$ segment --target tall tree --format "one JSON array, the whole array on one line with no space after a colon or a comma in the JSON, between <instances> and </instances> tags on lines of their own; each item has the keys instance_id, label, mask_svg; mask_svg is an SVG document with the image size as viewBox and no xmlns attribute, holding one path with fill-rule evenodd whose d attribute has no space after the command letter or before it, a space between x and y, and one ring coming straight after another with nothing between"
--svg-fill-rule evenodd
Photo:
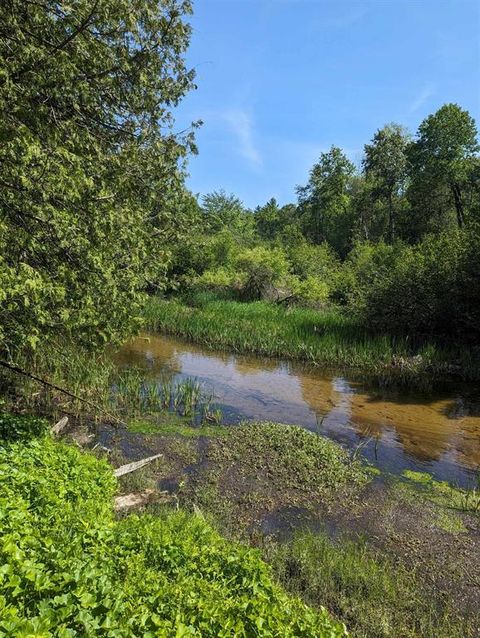
<instances>
[{"instance_id":1,"label":"tall tree","mask_svg":"<svg viewBox=\"0 0 480 638\"><path fill-rule=\"evenodd\" d=\"M355 167L339 147L332 146L328 152L322 153L318 161L311 170L308 184L304 187L298 187L297 191L301 218L305 236L316 244L325 241L334 247L339 254L344 256L348 249L352 227L349 188L351 179L355 172Z\"/></svg>"},{"instance_id":2,"label":"tall tree","mask_svg":"<svg viewBox=\"0 0 480 638\"><path fill-rule=\"evenodd\" d=\"M121 336L131 325L141 293L149 281L163 282L168 241L177 236L182 219L174 219L174 201L182 187L185 157L194 147L191 131L182 136L174 135L172 109L193 85L194 73L186 68L184 57L191 31L185 18L191 11L190 0L98 0L42 1L6 0L0 6L0 350L12 352L26 343L34 347L42 335L69 332L91 344Z\"/></svg>"},{"instance_id":3,"label":"tall tree","mask_svg":"<svg viewBox=\"0 0 480 638\"><path fill-rule=\"evenodd\" d=\"M434 114L429 116L420 124L415 142L410 146L411 178L414 186L426 195L430 192L431 196L436 196L441 189L446 189L449 193L455 210L458 227L463 227L465 220L465 192L475 166L480 148L477 139L477 131L475 122L468 112L456 104L445 104Z\"/></svg>"},{"instance_id":4,"label":"tall tree","mask_svg":"<svg viewBox=\"0 0 480 638\"><path fill-rule=\"evenodd\" d=\"M245 208L241 200L233 194L228 194L223 190L210 192L202 198L201 207L203 212L206 216L208 226L211 231L217 232L223 229L228 229L232 231L242 232L253 229L254 222L253 217Z\"/></svg>"},{"instance_id":5,"label":"tall tree","mask_svg":"<svg viewBox=\"0 0 480 638\"><path fill-rule=\"evenodd\" d=\"M396 225L395 202L404 188L407 175L407 148L409 141L408 133L403 127L395 123L391 123L378 130L375 134L370 144L366 144L364 148L365 154L363 164L366 177L373 181L376 187L374 190L379 197L387 201L389 237L390 243L395 240Z\"/></svg>"},{"instance_id":6,"label":"tall tree","mask_svg":"<svg viewBox=\"0 0 480 638\"><path fill-rule=\"evenodd\" d=\"M263 239L272 240L276 237L281 228L280 215L280 209L275 198L271 198L264 206L258 206L255 210L255 221L258 233Z\"/></svg>"}]
</instances>

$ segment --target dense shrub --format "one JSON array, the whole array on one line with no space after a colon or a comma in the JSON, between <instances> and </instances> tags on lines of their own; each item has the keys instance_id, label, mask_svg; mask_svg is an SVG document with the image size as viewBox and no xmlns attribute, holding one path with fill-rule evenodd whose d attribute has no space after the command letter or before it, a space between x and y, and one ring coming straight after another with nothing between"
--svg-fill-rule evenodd
<instances>
[{"instance_id":1,"label":"dense shrub","mask_svg":"<svg viewBox=\"0 0 480 638\"><path fill-rule=\"evenodd\" d=\"M304 241L290 246L288 250L288 257L291 264L291 268L293 273L303 279L310 277L315 277L327 283L331 280L333 274L340 266L340 262L333 250L329 245L325 243L318 245L309 244L308 242Z\"/></svg>"},{"instance_id":2,"label":"dense shrub","mask_svg":"<svg viewBox=\"0 0 480 638\"><path fill-rule=\"evenodd\" d=\"M412 335L426 335L443 338L459 337L465 341L480 334L480 234L472 229L464 231L454 230L435 236L428 236L416 246L393 249L371 276L373 259L370 263L370 276L361 280L362 274L356 273L356 282L360 281L353 304L368 324L383 331Z\"/></svg>"},{"instance_id":3,"label":"dense shrub","mask_svg":"<svg viewBox=\"0 0 480 638\"><path fill-rule=\"evenodd\" d=\"M342 626L331 620L326 611L313 612L297 599L288 597L271 579L269 570L254 551L230 543L220 537L202 518L180 513L167 514L163 517L133 516L117 522L113 519L112 504L116 483L109 465L75 449L43 438L26 443L12 443L0 449L0 635L10 638L33 636L37 638L110 637L231 636L340 637L344 634Z\"/></svg>"},{"instance_id":4,"label":"dense shrub","mask_svg":"<svg viewBox=\"0 0 480 638\"><path fill-rule=\"evenodd\" d=\"M283 278L287 275L289 268L289 264L284 252L279 248L272 248L261 246L245 250L241 252L236 261L237 267L245 275L245 281L243 287L243 298L250 300L256 300L264 298L269 292L273 288L281 285Z\"/></svg>"},{"instance_id":5,"label":"dense shrub","mask_svg":"<svg viewBox=\"0 0 480 638\"><path fill-rule=\"evenodd\" d=\"M3 441L9 441L24 440L40 436L46 432L49 426L48 421L40 417L28 415L4 413L0 412L0 443Z\"/></svg>"}]
</instances>

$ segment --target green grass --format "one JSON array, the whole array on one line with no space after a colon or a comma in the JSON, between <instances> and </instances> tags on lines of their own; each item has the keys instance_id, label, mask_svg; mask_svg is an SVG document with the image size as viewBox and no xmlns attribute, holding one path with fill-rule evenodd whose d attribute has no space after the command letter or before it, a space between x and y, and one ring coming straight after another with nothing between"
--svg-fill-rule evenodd
<instances>
[{"instance_id":1,"label":"green grass","mask_svg":"<svg viewBox=\"0 0 480 638\"><path fill-rule=\"evenodd\" d=\"M193 425L189 417L182 416L169 412L161 412L149 417L148 415L141 418L128 419L127 424L128 431L143 434L169 436L179 436L192 438L196 438L200 436L217 437L222 437L227 436L231 433L231 429L221 425L208 425L204 423L200 425Z\"/></svg>"},{"instance_id":2,"label":"green grass","mask_svg":"<svg viewBox=\"0 0 480 638\"><path fill-rule=\"evenodd\" d=\"M178 300L150 299L145 310L146 325L151 330L177 335L212 348L305 361L315 365L356 368L369 372L377 379L386 382L414 383L431 374L444 374L452 372L452 365L461 357L460 372L467 377L474 377L480 370L467 352L461 353L452 353L429 344L413 350L406 340L385 335L373 335L359 325L356 320L335 309L321 311L299 308L286 308L266 302L243 303L225 300L213 300L208 298L196 300L196 306L188 306Z\"/></svg>"},{"instance_id":3,"label":"green grass","mask_svg":"<svg viewBox=\"0 0 480 638\"><path fill-rule=\"evenodd\" d=\"M132 367L118 368L107 350L99 353L92 353L72 343L59 344L51 342L43 345L35 355L18 360L17 365L49 383L66 390L69 394L27 377L0 370L0 387L5 395L0 404L16 412L24 411L40 413L54 417L66 413L78 416L85 415L123 421L131 417L141 417L146 415L171 413L197 425L219 425L222 420L222 414L215 402L214 396L195 378L151 380L146 378L145 371Z\"/></svg>"},{"instance_id":4,"label":"green grass","mask_svg":"<svg viewBox=\"0 0 480 638\"><path fill-rule=\"evenodd\" d=\"M131 638L135 636L228 638L284 636L288 638L342 638L345 629L323 609L316 611L308 607L298 598L287 595L272 579L269 567L262 561L258 552L224 539L201 517L179 512L166 511L156 517L131 515L115 521L112 506L116 483L109 465L75 448L54 442L48 437L0 446L0 634L6 638L53 637Z\"/></svg>"},{"instance_id":5,"label":"green grass","mask_svg":"<svg viewBox=\"0 0 480 638\"><path fill-rule=\"evenodd\" d=\"M272 565L276 576L291 592L301 596L312 605L324 604L347 623L351 638L466 638L474 635L475 625L473 621L464 620L455 615L446 603L432 602L430 597L421 588L416 574L368 549L365 543L340 537L333 541L326 533L301 532L288 543L266 545L265 556Z\"/></svg>"}]
</instances>

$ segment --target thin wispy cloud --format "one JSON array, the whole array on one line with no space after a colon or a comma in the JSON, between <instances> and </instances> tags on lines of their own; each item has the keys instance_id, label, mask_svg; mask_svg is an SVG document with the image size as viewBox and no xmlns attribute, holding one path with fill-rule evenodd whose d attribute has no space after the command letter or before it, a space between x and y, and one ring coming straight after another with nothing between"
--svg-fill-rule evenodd
<instances>
[{"instance_id":1,"label":"thin wispy cloud","mask_svg":"<svg viewBox=\"0 0 480 638\"><path fill-rule=\"evenodd\" d=\"M407 112L410 114L412 114L422 107L430 97L434 94L435 87L431 82L425 86L410 104L408 107Z\"/></svg>"},{"instance_id":2,"label":"thin wispy cloud","mask_svg":"<svg viewBox=\"0 0 480 638\"><path fill-rule=\"evenodd\" d=\"M252 119L248 113L241 109L230 109L222 113L223 118L236 138L237 142L237 151L249 164L251 168L258 169L263 165L263 160L260 152L255 144L254 135L254 129Z\"/></svg>"}]
</instances>

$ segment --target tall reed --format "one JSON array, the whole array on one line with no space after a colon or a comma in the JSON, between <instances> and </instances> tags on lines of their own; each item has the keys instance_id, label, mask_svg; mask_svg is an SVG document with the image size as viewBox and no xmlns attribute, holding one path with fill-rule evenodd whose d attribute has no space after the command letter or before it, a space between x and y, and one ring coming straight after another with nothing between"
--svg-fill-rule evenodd
<instances>
[{"instance_id":1,"label":"tall reed","mask_svg":"<svg viewBox=\"0 0 480 638\"><path fill-rule=\"evenodd\" d=\"M213 348L226 349L233 351L300 360L316 365L356 368L367 372L381 382L386 383L392 381L404 384L418 384L424 376L455 374L467 379L480 379L480 360L472 351L437 346L433 344L412 344L409 339L371 333L356 320L335 309L320 311L301 308L286 308L266 302L240 303L236 301L204 299L195 306L188 306L178 300L151 298L145 309L145 318L148 329L177 335Z\"/></svg>"}]
</instances>

